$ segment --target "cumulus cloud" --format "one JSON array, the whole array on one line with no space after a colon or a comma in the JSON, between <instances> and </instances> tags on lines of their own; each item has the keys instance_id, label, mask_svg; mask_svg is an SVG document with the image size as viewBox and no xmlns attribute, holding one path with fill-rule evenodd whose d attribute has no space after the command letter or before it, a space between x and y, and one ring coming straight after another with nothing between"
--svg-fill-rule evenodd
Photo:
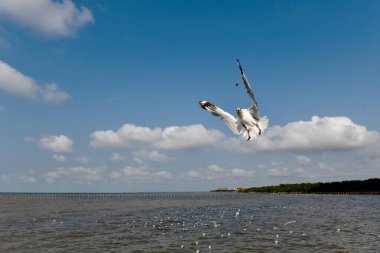
<instances>
[{"instance_id":1,"label":"cumulus cloud","mask_svg":"<svg viewBox=\"0 0 380 253\"><path fill-rule=\"evenodd\" d=\"M59 90L57 84L40 85L35 81L31 78L23 74L16 69L4 62L0 60L0 91L8 94L35 100L40 100L44 101L48 103L60 103L70 99L70 95L68 93Z\"/></svg>"},{"instance_id":2,"label":"cumulus cloud","mask_svg":"<svg viewBox=\"0 0 380 253\"><path fill-rule=\"evenodd\" d=\"M44 177L46 182L49 183L53 183L58 180L64 178L75 181L80 183L83 182L87 183L99 181L103 179L103 173L100 169L96 168L88 168L80 166L78 167L71 167L59 168L54 171L50 171L45 174Z\"/></svg>"},{"instance_id":3,"label":"cumulus cloud","mask_svg":"<svg viewBox=\"0 0 380 253\"><path fill-rule=\"evenodd\" d=\"M361 155L361 157L368 161L372 161L375 162L379 160L380 160L380 141L375 143L374 144L367 147L363 149L360 155Z\"/></svg>"},{"instance_id":4,"label":"cumulus cloud","mask_svg":"<svg viewBox=\"0 0 380 253\"><path fill-rule=\"evenodd\" d=\"M284 126L273 126L254 143L246 143L234 137L224 141L222 147L230 151L241 152L268 151L275 151L279 150L292 151L304 151L339 150L344 150L362 148L379 141L380 137L378 132L367 130L365 126L358 125L354 123L347 117L323 117L313 116L310 121L299 121L290 123Z\"/></svg>"},{"instance_id":5,"label":"cumulus cloud","mask_svg":"<svg viewBox=\"0 0 380 253\"><path fill-rule=\"evenodd\" d=\"M0 60L0 90L6 93L13 95L25 97L30 98L35 98L38 92L38 87L33 79L24 75L6 63Z\"/></svg>"},{"instance_id":6,"label":"cumulus cloud","mask_svg":"<svg viewBox=\"0 0 380 253\"><path fill-rule=\"evenodd\" d=\"M63 37L72 36L79 29L85 25L94 21L91 11L85 7L82 6L78 8L75 5L71 0L56 1L50 0L2 0L0 3L0 17L7 19L20 25L28 28L38 33L51 37Z\"/></svg>"},{"instance_id":7,"label":"cumulus cloud","mask_svg":"<svg viewBox=\"0 0 380 253\"><path fill-rule=\"evenodd\" d=\"M288 176L294 172L285 167L281 167L279 168L273 168L269 169L266 173L268 176L275 177L281 177Z\"/></svg>"},{"instance_id":8,"label":"cumulus cloud","mask_svg":"<svg viewBox=\"0 0 380 253\"><path fill-rule=\"evenodd\" d=\"M60 103L65 101L71 98L71 97L68 93L59 90L57 84L53 83L51 84L49 84L39 87L39 91L41 99L46 102L49 103Z\"/></svg>"},{"instance_id":9,"label":"cumulus cloud","mask_svg":"<svg viewBox=\"0 0 380 253\"><path fill-rule=\"evenodd\" d=\"M58 153L63 152L71 152L73 148L73 141L64 135L62 135L56 136L52 135L50 136L44 137L39 140L39 147L45 149L53 151Z\"/></svg>"},{"instance_id":10,"label":"cumulus cloud","mask_svg":"<svg viewBox=\"0 0 380 253\"><path fill-rule=\"evenodd\" d=\"M90 145L95 148L106 147L131 147L135 148L142 145L160 149L187 149L198 148L214 144L226 137L222 133L216 130L208 130L200 124L180 127L178 126L171 126L163 129L159 128L152 128L136 126L132 124L125 124L115 132L111 130L93 132L90 136Z\"/></svg>"},{"instance_id":11,"label":"cumulus cloud","mask_svg":"<svg viewBox=\"0 0 380 253\"><path fill-rule=\"evenodd\" d=\"M80 156L82 157L78 157L74 158L74 161L79 163L83 163L84 164L89 163L90 159L89 157L85 156Z\"/></svg>"},{"instance_id":12,"label":"cumulus cloud","mask_svg":"<svg viewBox=\"0 0 380 253\"><path fill-rule=\"evenodd\" d=\"M157 151L158 150L154 150L152 151L141 151L135 152L133 153L134 161L135 161L140 164L144 163L147 161L162 163L166 163L174 159L170 157Z\"/></svg>"},{"instance_id":13,"label":"cumulus cloud","mask_svg":"<svg viewBox=\"0 0 380 253\"><path fill-rule=\"evenodd\" d=\"M314 152L324 150L343 150L363 148L379 141L380 137L379 133L375 131L370 131L364 126L353 123L348 117L323 117L313 116L310 121L299 121L290 123L284 126L274 126L268 129L266 133L253 142L247 142L239 137L235 137L227 138L224 134L217 130L207 129L200 124L187 126L172 126L162 129L137 126L132 124L124 124L121 128L116 131L109 130L93 132L90 136L90 146L97 148L104 148L108 147L119 148L132 148L136 149L139 147L170 150L175 149L187 149L204 147L208 146L220 148L233 152L250 153L260 151L293 151ZM308 163L304 157L298 158L297 163Z\"/></svg>"},{"instance_id":14,"label":"cumulus cloud","mask_svg":"<svg viewBox=\"0 0 380 253\"><path fill-rule=\"evenodd\" d=\"M326 164L325 162L319 162L317 167L321 172L326 173L331 172L335 172L336 170L335 166Z\"/></svg>"},{"instance_id":15,"label":"cumulus cloud","mask_svg":"<svg viewBox=\"0 0 380 253\"><path fill-rule=\"evenodd\" d=\"M26 183L37 183L37 181L36 177L32 176L25 176L21 177L21 180Z\"/></svg>"},{"instance_id":16,"label":"cumulus cloud","mask_svg":"<svg viewBox=\"0 0 380 253\"><path fill-rule=\"evenodd\" d=\"M112 161L121 161L125 160L125 157L121 155L118 153L114 153L110 155L109 159Z\"/></svg>"},{"instance_id":17,"label":"cumulus cloud","mask_svg":"<svg viewBox=\"0 0 380 253\"><path fill-rule=\"evenodd\" d=\"M311 161L310 158L304 155L296 155L295 158L297 164L303 166L309 165Z\"/></svg>"},{"instance_id":18,"label":"cumulus cloud","mask_svg":"<svg viewBox=\"0 0 380 253\"><path fill-rule=\"evenodd\" d=\"M254 176L256 172L253 170L249 170L234 168L235 169L230 169L232 170L228 173L233 177L248 178L249 178Z\"/></svg>"},{"instance_id":19,"label":"cumulus cloud","mask_svg":"<svg viewBox=\"0 0 380 253\"><path fill-rule=\"evenodd\" d=\"M68 160L65 156L61 155L53 154L52 157L55 161L60 162L67 162Z\"/></svg>"},{"instance_id":20,"label":"cumulus cloud","mask_svg":"<svg viewBox=\"0 0 380 253\"><path fill-rule=\"evenodd\" d=\"M253 170L249 170L238 168L225 168L215 164L212 164L205 169L197 170L191 170L186 173L182 175L183 179L189 179L206 180L210 181L215 180L219 180L231 178L251 178L255 176L256 172Z\"/></svg>"},{"instance_id":21,"label":"cumulus cloud","mask_svg":"<svg viewBox=\"0 0 380 253\"><path fill-rule=\"evenodd\" d=\"M209 171L216 173L224 173L225 171L225 169L217 165L213 164L214 165L210 165L208 168Z\"/></svg>"},{"instance_id":22,"label":"cumulus cloud","mask_svg":"<svg viewBox=\"0 0 380 253\"><path fill-rule=\"evenodd\" d=\"M153 171L147 168L139 168L128 166L123 169L119 171L115 171L110 173L110 175L111 179L115 180L132 181L153 181L172 180L173 176L170 172L166 171Z\"/></svg>"},{"instance_id":23,"label":"cumulus cloud","mask_svg":"<svg viewBox=\"0 0 380 253\"><path fill-rule=\"evenodd\" d=\"M136 144L154 142L160 139L161 129L157 128L153 129L146 127L142 127L131 124L125 124L115 132L111 130L101 131L96 131L90 135L91 140L90 145L93 147L130 147Z\"/></svg>"},{"instance_id":24,"label":"cumulus cloud","mask_svg":"<svg viewBox=\"0 0 380 253\"><path fill-rule=\"evenodd\" d=\"M175 126L165 128L162 132L160 141L156 142L154 146L158 148L167 149L181 149L196 148L213 144L220 140L224 138L224 135L220 132L216 130L208 130L203 126L198 124L198 125L185 126L181 127Z\"/></svg>"},{"instance_id":25,"label":"cumulus cloud","mask_svg":"<svg viewBox=\"0 0 380 253\"><path fill-rule=\"evenodd\" d=\"M2 181L7 182L9 183L10 181L27 183L32 184L37 183L38 180L37 179L35 176L35 172L32 170L28 172L19 173L1 174L0 177L0 182Z\"/></svg>"}]
</instances>

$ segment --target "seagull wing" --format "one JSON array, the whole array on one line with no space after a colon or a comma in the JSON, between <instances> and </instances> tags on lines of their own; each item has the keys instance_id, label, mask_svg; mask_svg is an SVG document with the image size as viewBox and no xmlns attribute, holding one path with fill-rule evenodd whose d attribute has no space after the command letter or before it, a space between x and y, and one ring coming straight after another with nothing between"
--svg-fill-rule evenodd
<instances>
[{"instance_id":1,"label":"seagull wing","mask_svg":"<svg viewBox=\"0 0 380 253\"><path fill-rule=\"evenodd\" d=\"M248 94L251 98L253 100L253 104L252 105L249 109L250 112L255 119L258 120L260 119L257 102L255 98L255 96L253 92L246 76L243 70L239 60L237 59L238 64L242 78L243 81Z\"/></svg>"},{"instance_id":2,"label":"seagull wing","mask_svg":"<svg viewBox=\"0 0 380 253\"><path fill-rule=\"evenodd\" d=\"M237 119L229 113L225 111L211 103L207 101L200 101L199 103L202 108L209 111L212 115L219 117L231 130L233 132L238 135L242 134L239 132L237 124Z\"/></svg>"}]
</instances>

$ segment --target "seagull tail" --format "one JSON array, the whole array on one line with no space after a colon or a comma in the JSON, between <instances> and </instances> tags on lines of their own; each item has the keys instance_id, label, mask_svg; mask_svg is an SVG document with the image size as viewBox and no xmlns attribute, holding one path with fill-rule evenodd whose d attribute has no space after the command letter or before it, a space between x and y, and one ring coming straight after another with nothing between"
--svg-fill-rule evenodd
<instances>
[{"instance_id":1,"label":"seagull tail","mask_svg":"<svg viewBox=\"0 0 380 253\"><path fill-rule=\"evenodd\" d=\"M264 117L261 117L259 122L259 126L262 132L264 132L267 128L269 124L269 120L267 116L262 116Z\"/></svg>"}]
</instances>

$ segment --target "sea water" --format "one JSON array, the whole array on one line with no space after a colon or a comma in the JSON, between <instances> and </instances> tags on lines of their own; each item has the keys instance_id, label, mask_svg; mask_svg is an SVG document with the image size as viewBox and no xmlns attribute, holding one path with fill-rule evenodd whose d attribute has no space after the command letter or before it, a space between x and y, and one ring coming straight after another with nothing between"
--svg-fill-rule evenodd
<instances>
[{"instance_id":1,"label":"sea water","mask_svg":"<svg viewBox=\"0 0 380 253\"><path fill-rule=\"evenodd\" d=\"M0 252L380 252L380 196L275 194L213 193L152 193L130 194L85 194L0 194Z\"/></svg>"}]
</instances>

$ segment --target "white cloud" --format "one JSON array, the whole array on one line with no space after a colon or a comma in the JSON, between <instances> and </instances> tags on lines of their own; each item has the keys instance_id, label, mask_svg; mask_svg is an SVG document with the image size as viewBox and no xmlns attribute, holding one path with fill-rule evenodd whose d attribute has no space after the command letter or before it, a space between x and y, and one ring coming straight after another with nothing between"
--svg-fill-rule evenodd
<instances>
[{"instance_id":1,"label":"white cloud","mask_svg":"<svg viewBox=\"0 0 380 253\"><path fill-rule=\"evenodd\" d=\"M53 183L61 177L61 175L56 171L50 171L48 172L44 175L45 179L46 182L49 183Z\"/></svg>"},{"instance_id":2,"label":"white cloud","mask_svg":"<svg viewBox=\"0 0 380 253\"><path fill-rule=\"evenodd\" d=\"M332 173L336 171L336 170L335 166L329 165L324 162L319 162L318 165L318 169L323 173Z\"/></svg>"},{"instance_id":3,"label":"white cloud","mask_svg":"<svg viewBox=\"0 0 380 253\"><path fill-rule=\"evenodd\" d=\"M272 168L268 170L266 174L273 177L283 177L288 176L292 173L294 173L287 168L285 167L281 167L279 168Z\"/></svg>"},{"instance_id":4,"label":"white cloud","mask_svg":"<svg viewBox=\"0 0 380 253\"><path fill-rule=\"evenodd\" d=\"M205 169L195 170L191 170L186 173L181 177L184 179L188 179L207 180L209 181L226 179L237 178L251 178L255 176L256 172L253 170L249 170L238 168L225 168L215 164L212 164Z\"/></svg>"},{"instance_id":5,"label":"white cloud","mask_svg":"<svg viewBox=\"0 0 380 253\"><path fill-rule=\"evenodd\" d=\"M77 8L71 0L56 1L48 0L0 0L0 17L7 19L41 34L52 37L63 37L72 36L80 28L85 25L94 21L94 19L90 10L84 7Z\"/></svg>"},{"instance_id":6,"label":"white cloud","mask_svg":"<svg viewBox=\"0 0 380 253\"><path fill-rule=\"evenodd\" d=\"M63 91L58 90L58 88L57 84L53 83L51 84L45 85L41 87L40 88L40 94L42 98L43 101L50 103L60 103L65 101L71 98L71 96L67 93Z\"/></svg>"},{"instance_id":7,"label":"white cloud","mask_svg":"<svg viewBox=\"0 0 380 253\"><path fill-rule=\"evenodd\" d=\"M284 150L285 151L309 151L307 152L326 150L344 150L362 148L379 141L380 137L379 133L374 131L368 131L365 126L358 125L354 123L347 117L323 117L313 116L311 121L299 121L290 123L284 126L273 126L264 134L253 143L244 142L236 138L231 138L224 141L222 147L230 151L239 152L272 151Z\"/></svg>"},{"instance_id":8,"label":"white cloud","mask_svg":"<svg viewBox=\"0 0 380 253\"><path fill-rule=\"evenodd\" d=\"M71 98L68 93L59 90L56 84L39 85L31 78L23 74L16 69L12 67L6 63L0 60L0 91L8 94L36 100L40 100L44 101L48 103L58 103L63 102Z\"/></svg>"},{"instance_id":9,"label":"white cloud","mask_svg":"<svg viewBox=\"0 0 380 253\"><path fill-rule=\"evenodd\" d=\"M54 135L50 136L44 137L39 140L39 147L56 152L71 152L73 148L73 141L64 135L55 136Z\"/></svg>"},{"instance_id":10,"label":"white cloud","mask_svg":"<svg viewBox=\"0 0 380 253\"><path fill-rule=\"evenodd\" d=\"M37 183L37 179L33 176L23 176L25 177L21 177L21 180L26 183Z\"/></svg>"},{"instance_id":11,"label":"white cloud","mask_svg":"<svg viewBox=\"0 0 380 253\"><path fill-rule=\"evenodd\" d=\"M154 142L160 139L161 131L159 128L151 129L147 127L142 127L136 126L132 124L125 124L116 132L111 130L101 131L97 131L91 134L90 139L91 137L91 146L96 147L129 147L134 146L134 144Z\"/></svg>"},{"instance_id":12,"label":"white cloud","mask_svg":"<svg viewBox=\"0 0 380 253\"><path fill-rule=\"evenodd\" d=\"M210 165L208 168L208 170L212 171L210 172L219 173L224 173L225 171L225 169L217 165L213 164L214 165Z\"/></svg>"},{"instance_id":13,"label":"white cloud","mask_svg":"<svg viewBox=\"0 0 380 253\"><path fill-rule=\"evenodd\" d=\"M13 95L25 97L30 98L36 98L37 93L39 88L36 84L33 79L24 75L6 63L0 60L0 90L6 93Z\"/></svg>"},{"instance_id":14,"label":"white cloud","mask_svg":"<svg viewBox=\"0 0 380 253\"><path fill-rule=\"evenodd\" d=\"M125 159L126 158L118 153L114 153L108 158L112 161L124 161Z\"/></svg>"},{"instance_id":15,"label":"white cloud","mask_svg":"<svg viewBox=\"0 0 380 253\"><path fill-rule=\"evenodd\" d=\"M153 181L172 180L173 176L170 172L166 171L153 171L147 168L139 168L128 166L123 169L119 171L115 171L110 173L110 175L111 179L115 180L132 181Z\"/></svg>"},{"instance_id":16,"label":"white cloud","mask_svg":"<svg viewBox=\"0 0 380 253\"><path fill-rule=\"evenodd\" d=\"M154 144L155 147L165 149L181 149L198 148L204 146L208 146L217 142L225 137L222 133L216 130L208 130L203 126L198 124L198 125L185 126L181 127L175 126L165 128L162 132L161 139Z\"/></svg>"},{"instance_id":17,"label":"white cloud","mask_svg":"<svg viewBox=\"0 0 380 253\"><path fill-rule=\"evenodd\" d=\"M172 173L171 173L167 171L160 171L152 173L153 176L155 180L159 179L160 180L172 180L173 178L173 177Z\"/></svg>"},{"instance_id":18,"label":"white cloud","mask_svg":"<svg viewBox=\"0 0 380 253\"><path fill-rule=\"evenodd\" d=\"M0 177L0 181L9 181L10 180L10 176L5 174L1 174Z\"/></svg>"},{"instance_id":19,"label":"white cloud","mask_svg":"<svg viewBox=\"0 0 380 253\"><path fill-rule=\"evenodd\" d=\"M53 154L52 157L55 161L60 162L67 162L68 160L65 156L61 155Z\"/></svg>"},{"instance_id":20,"label":"white cloud","mask_svg":"<svg viewBox=\"0 0 380 253\"><path fill-rule=\"evenodd\" d=\"M302 121L290 123L283 127L274 127L270 129L271 131L267 133L267 138L263 138L262 142L258 143L261 149L267 149L271 150L275 149L298 150L329 150L352 149L363 147L373 143L375 141L379 140L379 134L373 131L369 131L363 126L354 124L348 117L325 117L321 118L317 116L313 116L311 121Z\"/></svg>"},{"instance_id":21,"label":"white cloud","mask_svg":"<svg viewBox=\"0 0 380 253\"><path fill-rule=\"evenodd\" d=\"M85 164L89 162L90 160L90 158L85 156L80 156L82 157L78 157L74 158L75 163L76 162Z\"/></svg>"},{"instance_id":22,"label":"white cloud","mask_svg":"<svg viewBox=\"0 0 380 253\"><path fill-rule=\"evenodd\" d=\"M380 141L376 143L373 143L375 144L369 146L364 149L362 154L366 159L373 160L379 160L380 158Z\"/></svg>"},{"instance_id":23,"label":"white cloud","mask_svg":"<svg viewBox=\"0 0 380 253\"><path fill-rule=\"evenodd\" d=\"M301 166L305 166L310 164L311 161L310 158L304 155L298 155L294 156L296 160L296 163Z\"/></svg>"},{"instance_id":24,"label":"white cloud","mask_svg":"<svg viewBox=\"0 0 380 253\"><path fill-rule=\"evenodd\" d=\"M46 182L49 183L53 183L58 180L64 178L66 178L70 180L73 180L80 183L85 182L83 183L95 182L99 181L103 179L103 173L100 169L96 168L88 168L80 166L78 167L73 167L59 168L56 170L47 172L44 176Z\"/></svg>"},{"instance_id":25,"label":"white cloud","mask_svg":"<svg viewBox=\"0 0 380 253\"><path fill-rule=\"evenodd\" d=\"M110 173L110 178L114 180L118 180L122 178L123 176L124 175L120 172L119 172L114 171Z\"/></svg>"},{"instance_id":26,"label":"white cloud","mask_svg":"<svg viewBox=\"0 0 380 253\"><path fill-rule=\"evenodd\" d=\"M95 148L106 147L124 147L135 148L143 145L145 146L149 146L160 149L187 149L198 148L214 144L226 137L222 133L216 130L208 130L200 124L180 127L176 126L168 127L164 129L158 128L150 129L152 128L136 126L132 124L125 124L115 132L111 130L101 131L96 131L90 135L90 145Z\"/></svg>"},{"instance_id":27,"label":"white cloud","mask_svg":"<svg viewBox=\"0 0 380 253\"><path fill-rule=\"evenodd\" d=\"M0 183L1 181L9 183L10 182L20 182L31 184L37 183L38 180L37 179L34 174L36 173L32 170L31 171L18 173L2 174L0 176Z\"/></svg>"},{"instance_id":28,"label":"white cloud","mask_svg":"<svg viewBox=\"0 0 380 253\"><path fill-rule=\"evenodd\" d=\"M190 170L187 174L186 172L185 178L188 177L190 177L192 179L200 179L202 178L202 174L194 170Z\"/></svg>"},{"instance_id":29,"label":"white cloud","mask_svg":"<svg viewBox=\"0 0 380 253\"><path fill-rule=\"evenodd\" d=\"M157 151L158 150L154 150L152 151L142 151L134 152L133 155L134 159L137 163L142 164L146 162L147 161L162 163L166 163L174 159L170 157Z\"/></svg>"},{"instance_id":30,"label":"white cloud","mask_svg":"<svg viewBox=\"0 0 380 253\"><path fill-rule=\"evenodd\" d=\"M252 177L254 176L256 172L253 170L247 170L235 168L231 170L229 174L233 177L247 178Z\"/></svg>"}]
</instances>

